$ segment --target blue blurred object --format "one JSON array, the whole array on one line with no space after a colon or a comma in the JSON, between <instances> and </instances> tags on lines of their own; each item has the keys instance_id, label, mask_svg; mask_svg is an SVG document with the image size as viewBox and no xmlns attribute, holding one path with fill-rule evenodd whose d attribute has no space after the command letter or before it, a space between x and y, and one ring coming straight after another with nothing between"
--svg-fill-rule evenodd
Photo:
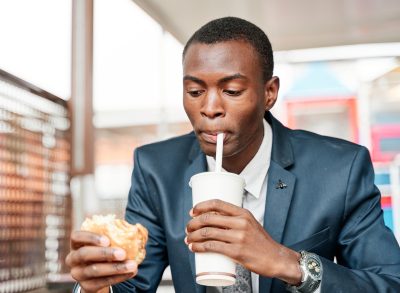
<instances>
[{"instance_id":1,"label":"blue blurred object","mask_svg":"<svg viewBox=\"0 0 400 293\"><path fill-rule=\"evenodd\" d=\"M389 173L379 173L375 174L375 184L378 185L389 185L390 183L390 177Z\"/></svg>"},{"instance_id":2,"label":"blue blurred object","mask_svg":"<svg viewBox=\"0 0 400 293\"><path fill-rule=\"evenodd\" d=\"M325 62L313 62L308 65L303 75L295 81L289 92L285 96L286 99L307 98L311 98L315 97L319 98L340 97L347 98L355 95L353 91L346 87L339 79L333 71L329 68L329 64Z\"/></svg>"},{"instance_id":3,"label":"blue blurred object","mask_svg":"<svg viewBox=\"0 0 400 293\"><path fill-rule=\"evenodd\" d=\"M392 208L383 208L384 215L383 213L385 225L393 231L394 230L393 219L393 213Z\"/></svg>"}]
</instances>

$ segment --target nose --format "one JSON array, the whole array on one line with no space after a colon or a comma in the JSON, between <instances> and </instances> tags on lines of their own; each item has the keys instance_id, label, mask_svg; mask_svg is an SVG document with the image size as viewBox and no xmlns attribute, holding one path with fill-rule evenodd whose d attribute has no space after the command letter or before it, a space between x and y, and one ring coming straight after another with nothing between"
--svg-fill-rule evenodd
<instances>
[{"instance_id":1,"label":"nose","mask_svg":"<svg viewBox=\"0 0 400 293\"><path fill-rule=\"evenodd\" d=\"M225 112L221 98L218 94L217 92L209 91L204 97L201 107L200 111L202 116L205 117L212 119L213 119L225 116Z\"/></svg>"}]
</instances>

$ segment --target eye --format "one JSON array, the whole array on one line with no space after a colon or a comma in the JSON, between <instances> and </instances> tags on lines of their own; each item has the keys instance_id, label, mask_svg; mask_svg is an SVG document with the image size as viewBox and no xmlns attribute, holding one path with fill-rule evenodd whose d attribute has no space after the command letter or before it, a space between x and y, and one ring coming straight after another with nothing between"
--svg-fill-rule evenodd
<instances>
[{"instance_id":1,"label":"eye","mask_svg":"<svg viewBox=\"0 0 400 293\"><path fill-rule=\"evenodd\" d=\"M228 95L231 96L238 96L244 91L242 90L224 90L223 92Z\"/></svg>"},{"instance_id":2,"label":"eye","mask_svg":"<svg viewBox=\"0 0 400 293\"><path fill-rule=\"evenodd\" d=\"M188 94L193 97L198 97L205 91L203 90L190 90L186 92L188 93Z\"/></svg>"}]
</instances>

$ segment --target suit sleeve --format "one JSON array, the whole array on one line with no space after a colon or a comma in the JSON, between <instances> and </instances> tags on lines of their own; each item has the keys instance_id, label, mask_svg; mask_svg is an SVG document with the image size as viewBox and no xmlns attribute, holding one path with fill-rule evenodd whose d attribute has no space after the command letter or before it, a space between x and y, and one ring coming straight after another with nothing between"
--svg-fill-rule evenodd
<instances>
[{"instance_id":1,"label":"suit sleeve","mask_svg":"<svg viewBox=\"0 0 400 293\"><path fill-rule=\"evenodd\" d=\"M156 194L149 192L145 177L140 162L139 150L136 150L134 156L134 167L132 177L131 188L129 194L125 217L128 222L133 223L140 223L148 229L149 233L148 242L146 246L146 256L144 261L139 266L138 274L133 278L129 280L113 286L114 293L131 292L155 292L160 282L163 272L168 264L168 260L166 250L166 246L165 235L155 203L157 203Z\"/></svg>"},{"instance_id":2,"label":"suit sleeve","mask_svg":"<svg viewBox=\"0 0 400 293\"><path fill-rule=\"evenodd\" d=\"M400 248L392 232L384 225L383 214L380 203L381 199L380 192L374 184L374 172L368 151L363 147L357 154L352 164L347 190L345 212L343 216L343 225L339 236L336 255L337 259L337 264L321 257L324 271L323 276L321 292L400 292Z\"/></svg>"}]
</instances>

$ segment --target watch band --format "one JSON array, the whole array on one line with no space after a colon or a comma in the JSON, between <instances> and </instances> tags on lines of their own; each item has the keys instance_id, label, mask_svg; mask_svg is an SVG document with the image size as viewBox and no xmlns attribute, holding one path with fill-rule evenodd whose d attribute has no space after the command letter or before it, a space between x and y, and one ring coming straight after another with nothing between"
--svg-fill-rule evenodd
<instances>
[{"instance_id":1,"label":"watch band","mask_svg":"<svg viewBox=\"0 0 400 293\"><path fill-rule=\"evenodd\" d=\"M299 261L299 265L302 273L302 282L299 286L295 286L288 284L286 289L290 292L295 293L310 293L315 292L321 283L323 270L322 267L322 263L318 255L304 251L300 251L301 256Z\"/></svg>"},{"instance_id":2,"label":"watch band","mask_svg":"<svg viewBox=\"0 0 400 293\"><path fill-rule=\"evenodd\" d=\"M73 293L81 293L81 291L82 293L81 288L79 284L77 284L77 286L73 289ZM109 286L109 290L110 289L109 293L113 293L113 291L112 286Z\"/></svg>"},{"instance_id":3,"label":"watch band","mask_svg":"<svg viewBox=\"0 0 400 293\"><path fill-rule=\"evenodd\" d=\"M305 280L302 284L297 287L296 288L296 292L306 293L310 293L315 291L319 286L321 282L320 280L316 281L309 281Z\"/></svg>"}]
</instances>

